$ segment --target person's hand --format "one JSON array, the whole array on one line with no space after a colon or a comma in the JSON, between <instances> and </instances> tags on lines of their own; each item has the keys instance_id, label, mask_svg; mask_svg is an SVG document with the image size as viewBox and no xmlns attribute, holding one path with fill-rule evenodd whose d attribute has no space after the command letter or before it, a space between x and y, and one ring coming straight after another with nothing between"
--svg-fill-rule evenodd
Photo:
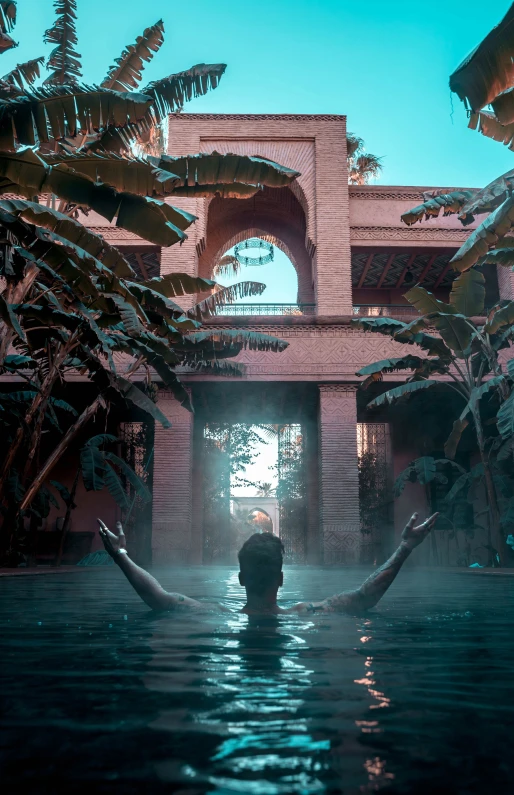
<instances>
[{"instance_id":1,"label":"person's hand","mask_svg":"<svg viewBox=\"0 0 514 795\"><path fill-rule=\"evenodd\" d=\"M422 524L415 526L415 523L418 517L418 513L414 513L402 533L402 542L411 549L413 549L423 542L428 535L437 520L439 513L437 512L425 520Z\"/></svg>"},{"instance_id":2,"label":"person's hand","mask_svg":"<svg viewBox=\"0 0 514 795\"><path fill-rule=\"evenodd\" d=\"M121 522L117 522L116 525L118 535L112 533L101 519L97 519L100 526L99 533L105 548L105 549L112 558L116 558L119 554L120 550L126 550L126 539Z\"/></svg>"}]
</instances>

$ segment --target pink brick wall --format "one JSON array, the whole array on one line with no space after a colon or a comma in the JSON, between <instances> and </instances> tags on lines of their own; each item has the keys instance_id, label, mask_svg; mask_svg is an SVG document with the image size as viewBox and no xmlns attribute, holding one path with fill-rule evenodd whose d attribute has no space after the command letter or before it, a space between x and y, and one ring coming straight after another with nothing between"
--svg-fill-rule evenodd
<instances>
[{"instance_id":1,"label":"pink brick wall","mask_svg":"<svg viewBox=\"0 0 514 795\"><path fill-rule=\"evenodd\" d=\"M192 473L193 459L192 455L193 415L179 404L167 390L161 390L159 397L159 407L172 423L172 429L165 429L156 422L155 435L152 552L153 564L185 562L189 560L191 544L192 498Z\"/></svg>"}]
</instances>

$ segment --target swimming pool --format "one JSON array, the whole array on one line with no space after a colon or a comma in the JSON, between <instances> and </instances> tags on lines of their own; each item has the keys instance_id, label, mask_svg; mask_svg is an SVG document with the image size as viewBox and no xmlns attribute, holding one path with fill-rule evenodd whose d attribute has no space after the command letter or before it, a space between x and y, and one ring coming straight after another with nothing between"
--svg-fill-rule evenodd
<instances>
[{"instance_id":1,"label":"swimming pool","mask_svg":"<svg viewBox=\"0 0 514 795\"><path fill-rule=\"evenodd\" d=\"M146 793L278 795L282 793L463 793L506 793L514 791L514 685L514 580L510 577L404 570L380 604L365 617L334 615L305 618L291 615L254 621L238 613L172 616L151 614L115 567L108 567L79 573L0 578L1 680L1 776L3 793ZM186 567L154 571L166 588L198 598L219 598L236 610L244 603L234 569ZM368 571L288 567L281 600L317 599L359 584Z\"/></svg>"}]
</instances>

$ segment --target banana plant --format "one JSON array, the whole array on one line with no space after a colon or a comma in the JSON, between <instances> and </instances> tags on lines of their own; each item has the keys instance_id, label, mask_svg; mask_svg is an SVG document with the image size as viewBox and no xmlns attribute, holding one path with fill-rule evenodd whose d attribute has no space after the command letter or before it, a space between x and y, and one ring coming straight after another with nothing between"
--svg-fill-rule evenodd
<instances>
[{"instance_id":1,"label":"banana plant","mask_svg":"<svg viewBox=\"0 0 514 795\"><path fill-rule=\"evenodd\" d=\"M404 384L386 390L368 404L370 409L389 405L401 399L409 399L422 390L432 389L442 393L456 392L461 400L461 408L445 445L445 455L450 461L454 459L463 434L469 426L474 432L482 464L489 509L492 541L504 564L507 553L498 496L492 469L489 440L484 427L481 407L484 402L494 408L499 436L507 444L514 435L514 358L505 363L514 333L514 302L500 302L484 318L485 282L483 274L476 268L462 273L453 283L448 304L418 285L407 292L405 298L418 310L419 316L409 324L390 318L365 318L353 320L353 324L364 330L389 336L397 342L414 347L414 351L403 356L379 361L360 369L356 375L366 378L363 387L382 380L385 373L408 373Z\"/></svg>"}]
</instances>

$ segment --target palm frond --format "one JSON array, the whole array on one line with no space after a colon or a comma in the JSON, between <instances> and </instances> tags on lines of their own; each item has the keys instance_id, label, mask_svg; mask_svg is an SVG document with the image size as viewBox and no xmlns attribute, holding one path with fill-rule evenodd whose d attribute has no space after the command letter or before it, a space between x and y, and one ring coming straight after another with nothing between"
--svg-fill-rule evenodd
<instances>
[{"instance_id":1,"label":"palm frond","mask_svg":"<svg viewBox=\"0 0 514 795\"><path fill-rule=\"evenodd\" d=\"M349 184L356 185L363 185L368 183L372 179L377 177L381 172L383 167L381 162L382 158L369 153L362 153L351 162L349 173Z\"/></svg>"},{"instance_id":2,"label":"palm frond","mask_svg":"<svg viewBox=\"0 0 514 795\"><path fill-rule=\"evenodd\" d=\"M164 28L163 21L161 20L154 25L145 29L142 35L137 38L135 44L129 45L115 61L114 65L110 67L109 72L100 87L121 91L125 91L131 88L136 88L141 79L144 67L142 62L148 62L153 58L153 54L159 50L164 40Z\"/></svg>"},{"instance_id":3,"label":"palm frond","mask_svg":"<svg viewBox=\"0 0 514 795\"><path fill-rule=\"evenodd\" d=\"M168 114L182 108L187 101L205 95L209 90L217 87L226 69L226 64L198 64L183 72L174 74L149 84L143 89L144 93L152 97L154 104L153 109L158 122L162 121Z\"/></svg>"},{"instance_id":4,"label":"palm frond","mask_svg":"<svg viewBox=\"0 0 514 795\"><path fill-rule=\"evenodd\" d=\"M237 276L241 270L241 265L239 261L235 256L229 255L224 255L213 268L213 276L218 277L225 277Z\"/></svg>"},{"instance_id":5,"label":"palm frond","mask_svg":"<svg viewBox=\"0 0 514 795\"><path fill-rule=\"evenodd\" d=\"M483 40L466 58L453 73L450 77L450 89L457 94L467 107L476 112L492 102L502 92L511 87L514 81L514 63L512 56L514 49L514 3L499 24L493 28Z\"/></svg>"},{"instance_id":6,"label":"palm frond","mask_svg":"<svg viewBox=\"0 0 514 795\"><path fill-rule=\"evenodd\" d=\"M347 157L349 158L353 157L358 150L362 150L364 146L364 142L362 138L348 131L346 140L347 142Z\"/></svg>"},{"instance_id":7,"label":"palm frond","mask_svg":"<svg viewBox=\"0 0 514 795\"><path fill-rule=\"evenodd\" d=\"M44 42L56 45L49 58L47 65L48 69L53 70L51 75L44 82L48 85L77 85L77 78L82 75L80 59L81 55L74 49L78 41L76 31L76 0L55 0L54 6L57 18L53 26L44 33Z\"/></svg>"}]
</instances>

